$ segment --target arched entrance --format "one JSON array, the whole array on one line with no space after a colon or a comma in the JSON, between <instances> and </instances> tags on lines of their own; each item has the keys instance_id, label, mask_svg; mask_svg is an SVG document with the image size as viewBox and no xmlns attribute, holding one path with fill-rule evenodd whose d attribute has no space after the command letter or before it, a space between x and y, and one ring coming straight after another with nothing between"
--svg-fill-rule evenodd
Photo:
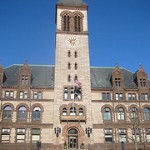
<instances>
[{"instance_id":1,"label":"arched entrance","mask_svg":"<svg viewBox=\"0 0 150 150\"><path fill-rule=\"evenodd\" d=\"M68 130L68 148L71 149L77 149L78 147L78 130L74 129L76 128L72 128Z\"/></svg>"}]
</instances>

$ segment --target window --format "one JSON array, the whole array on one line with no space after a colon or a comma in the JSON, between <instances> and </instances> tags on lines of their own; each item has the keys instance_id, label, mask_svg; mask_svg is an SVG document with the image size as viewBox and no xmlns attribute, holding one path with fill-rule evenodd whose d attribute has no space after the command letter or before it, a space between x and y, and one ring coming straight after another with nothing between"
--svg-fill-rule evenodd
<instances>
[{"instance_id":1,"label":"window","mask_svg":"<svg viewBox=\"0 0 150 150\"><path fill-rule=\"evenodd\" d=\"M121 78L115 78L115 86L121 86Z\"/></svg>"},{"instance_id":2,"label":"window","mask_svg":"<svg viewBox=\"0 0 150 150\"><path fill-rule=\"evenodd\" d=\"M27 115L27 111L25 107L21 106L22 107L19 107L18 115L18 119L26 119Z\"/></svg>"},{"instance_id":3,"label":"window","mask_svg":"<svg viewBox=\"0 0 150 150\"><path fill-rule=\"evenodd\" d=\"M74 18L74 31L77 32L81 32L81 17L78 15L77 14Z\"/></svg>"},{"instance_id":4,"label":"window","mask_svg":"<svg viewBox=\"0 0 150 150\"><path fill-rule=\"evenodd\" d=\"M42 92L40 91L36 92L38 91L34 92L33 93L33 99L42 99Z\"/></svg>"},{"instance_id":5,"label":"window","mask_svg":"<svg viewBox=\"0 0 150 150\"><path fill-rule=\"evenodd\" d=\"M74 88L72 86L71 91L71 100L74 100L74 96L75 96L74 92Z\"/></svg>"},{"instance_id":6,"label":"window","mask_svg":"<svg viewBox=\"0 0 150 150\"><path fill-rule=\"evenodd\" d=\"M126 142L127 140L127 138L126 129L119 129L119 142Z\"/></svg>"},{"instance_id":7,"label":"window","mask_svg":"<svg viewBox=\"0 0 150 150\"><path fill-rule=\"evenodd\" d=\"M19 94L20 98L21 99L27 99L28 98L28 94L27 91L20 91L20 96Z\"/></svg>"},{"instance_id":8,"label":"window","mask_svg":"<svg viewBox=\"0 0 150 150\"><path fill-rule=\"evenodd\" d=\"M1 132L1 142L4 143L9 143L10 141L10 129L8 128L3 128Z\"/></svg>"},{"instance_id":9,"label":"window","mask_svg":"<svg viewBox=\"0 0 150 150\"><path fill-rule=\"evenodd\" d=\"M5 91L5 98L14 98L14 92L12 91Z\"/></svg>"},{"instance_id":10,"label":"window","mask_svg":"<svg viewBox=\"0 0 150 150\"><path fill-rule=\"evenodd\" d=\"M131 117L132 120L136 120L138 117L138 112L137 108L134 107L130 109L130 113Z\"/></svg>"},{"instance_id":11,"label":"window","mask_svg":"<svg viewBox=\"0 0 150 150\"><path fill-rule=\"evenodd\" d=\"M27 75L22 75L21 78L21 84L24 85L28 85L29 80L29 76Z\"/></svg>"},{"instance_id":12,"label":"window","mask_svg":"<svg viewBox=\"0 0 150 150\"><path fill-rule=\"evenodd\" d=\"M66 31L70 31L70 16L67 14L63 16L63 30Z\"/></svg>"},{"instance_id":13,"label":"window","mask_svg":"<svg viewBox=\"0 0 150 150\"><path fill-rule=\"evenodd\" d=\"M11 119L12 115L12 108L10 106L6 106L3 111L3 119Z\"/></svg>"},{"instance_id":14,"label":"window","mask_svg":"<svg viewBox=\"0 0 150 150\"><path fill-rule=\"evenodd\" d=\"M72 52L68 51L68 57L71 57L71 53Z\"/></svg>"},{"instance_id":15,"label":"window","mask_svg":"<svg viewBox=\"0 0 150 150\"><path fill-rule=\"evenodd\" d=\"M110 93L102 93L102 100L110 100Z\"/></svg>"},{"instance_id":16,"label":"window","mask_svg":"<svg viewBox=\"0 0 150 150\"><path fill-rule=\"evenodd\" d=\"M68 82L71 82L71 77L72 76L68 75Z\"/></svg>"},{"instance_id":17,"label":"window","mask_svg":"<svg viewBox=\"0 0 150 150\"><path fill-rule=\"evenodd\" d=\"M144 120L150 120L150 108L145 107L144 110Z\"/></svg>"},{"instance_id":18,"label":"window","mask_svg":"<svg viewBox=\"0 0 150 150\"><path fill-rule=\"evenodd\" d=\"M123 94L121 93L116 93L116 100L123 100Z\"/></svg>"},{"instance_id":19,"label":"window","mask_svg":"<svg viewBox=\"0 0 150 150\"><path fill-rule=\"evenodd\" d=\"M140 86L142 87L146 87L146 79L140 79Z\"/></svg>"},{"instance_id":20,"label":"window","mask_svg":"<svg viewBox=\"0 0 150 150\"><path fill-rule=\"evenodd\" d=\"M146 93L141 93L141 100L148 100L148 94Z\"/></svg>"},{"instance_id":21,"label":"window","mask_svg":"<svg viewBox=\"0 0 150 150\"><path fill-rule=\"evenodd\" d=\"M149 142L150 142L150 128L146 128L148 129L145 129L146 137L146 141Z\"/></svg>"},{"instance_id":22,"label":"window","mask_svg":"<svg viewBox=\"0 0 150 150\"><path fill-rule=\"evenodd\" d=\"M69 62L68 64L68 70L72 69L71 68L71 64Z\"/></svg>"},{"instance_id":23,"label":"window","mask_svg":"<svg viewBox=\"0 0 150 150\"><path fill-rule=\"evenodd\" d=\"M136 100L136 94L134 93L129 93L128 96L128 100Z\"/></svg>"},{"instance_id":24,"label":"window","mask_svg":"<svg viewBox=\"0 0 150 150\"><path fill-rule=\"evenodd\" d=\"M40 120L41 116L41 108L37 107L36 106L33 110L33 120Z\"/></svg>"},{"instance_id":25,"label":"window","mask_svg":"<svg viewBox=\"0 0 150 150\"><path fill-rule=\"evenodd\" d=\"M70 129L68 132L68 134L78 134L78 131L75 129Z\"/></svg>"},{"instance_id":26,"label":"window","mask_svg":"<svg viewBox=\"0 0 150 150\"><path fill-rule=\"evenodd\" d=\"M68 88L66 86L64 89L64 100L68 100Z\"/></svg>"},{"instance_id":27,"label":"window","mask_svg":"<svg viewBox=\"0 0 150 150\"><path fill-rule=\"evenodd\" d=\"M104 133L105 131L105 142L108 143L112 143L113 141L113 134L112 129L105 129Z\"/></svg>"},{"instance_id":28,"label":"window","mask_svg":"<svg viewBox=\"0 0 150 150\"><path fill-rule=\"evenodd\" d=\"M75 86L74 92L75 98L75 99L78 98L76 99L81 100L81 88Z\"/></svg>"},{"instance_id":29,"label":"window","mask_svg":"<svg viewBox=\"0 0 150 150\"><path fill-rule=\"evenodd\" d=\"M36 128L34 129L32 129L31 134L32 143L37 143L37 141L40 141L40 129Z\"/></svg>"},{"instance_id":30,"label":"window","mask_svg":"<svg viewBox=\"0 0 150 150\"><path fill-rule=\"evenodd\" d=\"M76 115L76 108L75 107L71 107L70 110L70 115L73 115L71 116Z\"/></svg>"},{"instance_id":31,"label":"window","mask_svg":"<svg viewBox=\"0 0 150 150\"><path fill-rule=\"evenodd\" d=\"M140 142L141 141L140 137L141 139L140 134L140 129L138 128L134 128L133 127L132 132L133 141Z\"/></svg>"},{"instance_id":32,"label":"window","mask_svg":"<svg viewBox=\"0 0 150 150\"><path fill-rule=\"evenodd\" d=\"M65 87L64 90L64 100L81 100L82 99L81 94L81 88L79 87L73 86L75 87Z\"/></svg>"},{"instance_id":33,"label":"window","mask_svg":"<svg viewBox=\"0 0 150 150\"><path fill-rule=\"evenodd\" d=\"M16 130L16 142L19 143L25 143L25 129L19 128Z\"/></svg>"},{"instance_id":34,"label":"window","mask_svg":"<svg viewBox=\"0 0 150 150\"><path fill-rule=\"evenodd\" d=\"M118 120L124 120L125 118L125 113L123 108L118 108L118 110L117 114Z\"/></svg>"},{"instance_id":35,"label":"window","mask_svg":"<svg viewBox=\"0 0 150 150\"><path fill-rule=\"evenodd\" d=\"M103 116L104 120L111 120L112 119L111 114L110 108L107 107L105 108L104 109L103 115L105 116Z\"/></svg>"},{"instance_id":36,"label":"window","mask_svg":"<svg viewBox=\"0 0 150 150\"><path fill-rule=\"evenodd\" d=\"M75 69L76 71L78 67L77 63L76 62L74 67Z\"/></svg>"},{"instance_id":37,"label":"window","mask_svg":"<svg viewBox=\"0 0 150 150\"><path fill-rule=\"evenodd\" d=\"M77 56L77 51L74 52L74 57L77 58L78 54Z\"/></svg>"},{"instance_id":38,"label":"window","mask_svg":"<svg viewBox=\"0 0 150 150\"><path fill-rule=\"evenodd\" d=\"M80 108L79 111L79 116L82 116L84 114L83 109L84 108Z\"/></svg>"},{"instance_id":39,"label":"window","mask_svg":"<svg viewBox=\"0 0 150 150\"><path fill-rule=\"evenodd\" d=\"M65 117L67 114L67 109L65 108L64 107L62 112Z\"/></svg>"}]
</instances>

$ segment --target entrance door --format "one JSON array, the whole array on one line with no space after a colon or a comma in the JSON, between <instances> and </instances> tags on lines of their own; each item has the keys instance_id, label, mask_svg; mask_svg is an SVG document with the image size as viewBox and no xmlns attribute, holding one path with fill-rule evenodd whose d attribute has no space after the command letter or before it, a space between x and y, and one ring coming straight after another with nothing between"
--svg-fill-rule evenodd
<instances>
[{"instance_id":1,"label":"entrance door","mask_svg":"<svg viewBox=\"0 0 150 150\"><path fill-rule=\"evenodd\" d=\"M68 138L69 142L68 140L69 148L72 149L77 149L78 141L77 142L77 137L75 136L69 136L69 140Z\"/></svg>"}]
</instances>

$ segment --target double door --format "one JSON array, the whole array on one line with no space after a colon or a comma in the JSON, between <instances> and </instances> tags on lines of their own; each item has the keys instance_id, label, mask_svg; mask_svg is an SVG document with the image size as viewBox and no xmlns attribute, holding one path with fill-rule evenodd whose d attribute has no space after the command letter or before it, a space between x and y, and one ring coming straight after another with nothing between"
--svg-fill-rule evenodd
<instances>
[{"instance_id":1,"label":"double door","mask_svg":"<svg viewBox=\"0 0 150 150\"><path fill-rule=\"evenodd\" d=\"M69 149L77 149L78 147L78 140L77 136L69 136L68 141L68 145Z\"/></svg>"}]
</instances>

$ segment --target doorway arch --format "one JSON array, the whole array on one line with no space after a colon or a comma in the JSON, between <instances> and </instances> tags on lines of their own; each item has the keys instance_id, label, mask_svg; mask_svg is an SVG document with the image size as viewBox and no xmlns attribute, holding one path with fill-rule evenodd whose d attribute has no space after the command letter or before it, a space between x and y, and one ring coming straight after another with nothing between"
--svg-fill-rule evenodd
<instances>
[{"instance_id":1,"label":"doorway arch","mask_svg":"<svg viewBox=\"0 0 150 150\"><path fill-rule=\"evenodd\" d=\"M78 130L74 128L72 128L68 130L68 148L71 149L77 149L78 147Z\"/></svg>"},{"instance_id":2,"label":"doorway arch","mask_svg":"<svg viewBox=\"0 0 150 150\"><path fill-rule=\"evenodd\" d=\"M66 124L62 130L62 135L64 138L64 143L68 144L67 145L67 149L68 148L70 147L69 143L70 144L69 142L71 142L71 140L69 141L70 138L76 139L77 140L73 142L76 142L76 147L78 148L73 148L71 149L75 149L79 148L82 143L85 143L82 141L85 141L85 133L83 127L79 124L81 123L68 123L67 126Z\"/></svg>"}]
</instances>

